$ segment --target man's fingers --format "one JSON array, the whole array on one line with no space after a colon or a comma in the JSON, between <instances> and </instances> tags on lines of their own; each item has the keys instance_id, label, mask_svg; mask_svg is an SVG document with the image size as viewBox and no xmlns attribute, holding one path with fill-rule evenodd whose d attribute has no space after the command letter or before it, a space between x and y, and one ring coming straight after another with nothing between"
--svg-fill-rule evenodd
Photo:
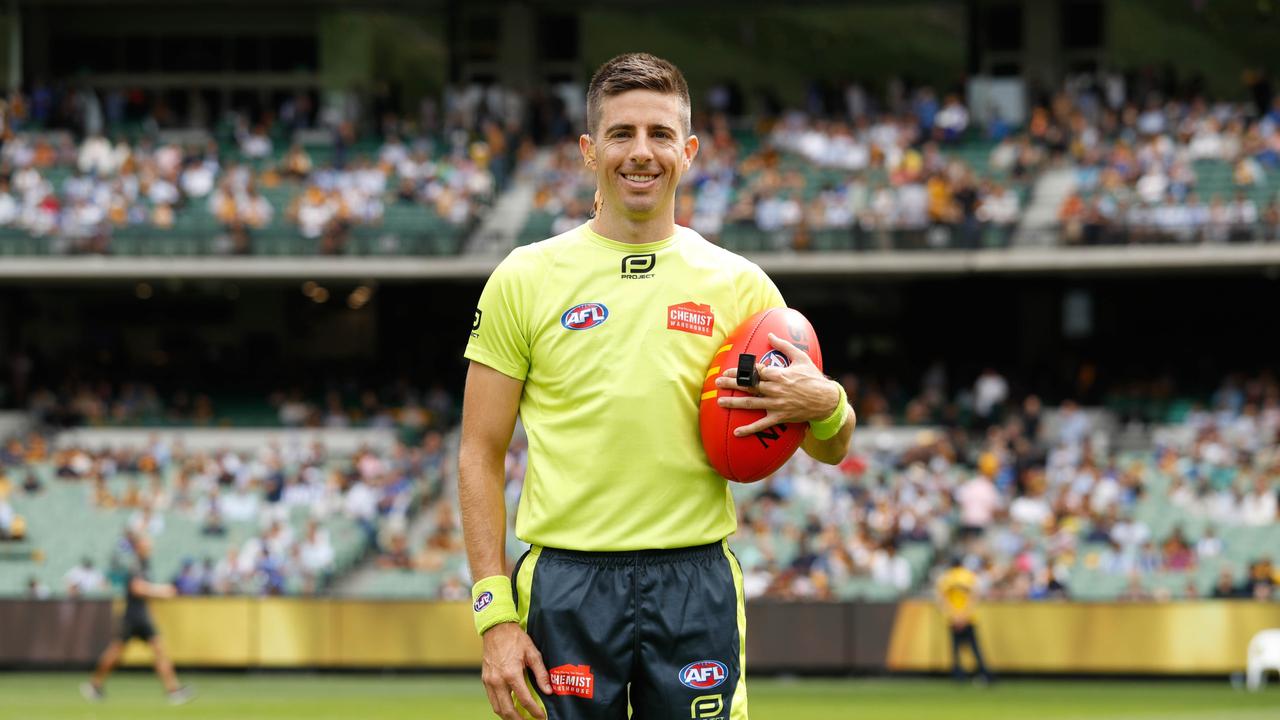
<instances>
[{"instance_id":1,"label":"man's fingers","mask_svg":"<svg viewBox=\"0 0 1280 720\"><path fill-rule=\"evenodd\" d=\"M788 358L792 364L803 364L812 362L808 355L802 350L789 341L778 336L773 333L769 333L769 339L772 345L777 349L782 351Z\"/></svg>"},{"instance_id":2,"label":"man's fingers","mask_svg":"<svg viewBox=\"0 0 1280 720\"><path fill-rule=\"evenodd\" d=\"M541 655L536 649L531 649L527 654L527 663L530 668L536 683L544 694L550 695L552 691L549 675Z\"/></svg>"},{"instance_id":3,"label":"man's fingers","mask_svg":"<svg viewBox=\"0 0 1280 720\"><path fill-rule=\"evenodd\" d=\"M524 673L521 671L520 678L510 682L511 689L520 705L533 717L539 720L545 720L546 716L542 708L534 699L527 684L524 680Z\"/></svg>"},{"instance_id":4,"label":"man's fingers","mask_svg":"<svg viewBox=\"0 0 1280 720\"><path fill-rule=\"evenodd\" d=\"M500 715L500 705L496 699L497 694L486 682L484 685L486 693L492 709L495 715Z\"/></svg>"},{"instance_id":5,"label":"man's fingers","mask_svg":"<svg viewBox=\"0 0 1280 720\"><path fill-rule=\"evenodd\" d=\"M757 421L735 429L734 434L738 437L744 437L764 430L779 423L779 417L771 412L763 418Z\"/></svg>"},{"instance_id":6,"label":"man's fingers","mask_svg":"<svg viewBox=\"0 0 1280 720\"><path fill-rule=\"evenodd\" d=\"M770 398L755 396L748 396L744 397L722 397L718 398L718 403L720 407L735 409L769 409L772 402Z\"/></svg>"},{"instance_id":7,"label":"man's fingers","mask_svg":"<svg viewBox=\"0 0 1280 720\"><path fill-rule=\"evenodd\" d=\"M505 688L494 691L491 700L496 714L504 720L522 720L515 708L510 692Z\"/></svg>"},{"instance_id":8,"label":"man's fingers","mask_svg":"<svg viewBox=\"0 0 1280 720\"><path fill-rule=\"evenodd\" d=\"M734 378L718 377L716 380L716 387L720 390L735 390L746 393L754 393L758 392L758 388L744 387L738 386Z\"/></svg>"}]
</instances>

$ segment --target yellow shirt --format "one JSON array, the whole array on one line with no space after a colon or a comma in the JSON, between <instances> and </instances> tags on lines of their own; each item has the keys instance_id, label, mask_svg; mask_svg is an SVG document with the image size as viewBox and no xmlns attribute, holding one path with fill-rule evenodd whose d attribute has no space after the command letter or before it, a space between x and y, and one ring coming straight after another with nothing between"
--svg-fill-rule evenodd
<instances>
[{"instance_id":1,"label":"yellow shirt","mask_svg":"<svg viewBox=\"0 0 1280 720\"><path fill-rule=\"evenodd\" d=\"M529 440L529 456L515 532L524 542L568 549L599 551L686 547L718 541L736 530L736 515L727 484L709 465L699 439L698 416L701 389L712 355L740 323L757 311L786 305L775 285L755 264L710 243L686 227L663 241L639 245L611 241L583 225L565 234L513 251L495 270L482 293L465 356L524 383L519 412Z\"/></svg>"},{"instance_id":2,"label":"yellow shirt","mask_svg":"<svg viewBox=\"0 0 1280 720\"><path fill-rule=\"evenodd\" d=\"M948 569L939 579L937 583L937 591L949 620L958 620L967 621L971 619L973 614L974 595L978 580L974 573L963 567Z\"/></svg>"}]
</instances>

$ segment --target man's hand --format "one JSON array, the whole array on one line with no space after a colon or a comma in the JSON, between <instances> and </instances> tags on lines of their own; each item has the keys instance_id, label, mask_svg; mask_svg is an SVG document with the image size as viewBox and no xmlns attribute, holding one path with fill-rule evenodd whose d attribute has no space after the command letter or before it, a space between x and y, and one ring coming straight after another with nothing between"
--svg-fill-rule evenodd
<instances>
[{"instance_id":1,"label":"man's hand","mask_svg":"<svg viewBox=\"0 0 1280 720\"><path fill-rule=\"evenodd\" d=\"M518 624L509 622L494 626L483 634L484 653L482 677L493 712L504 720L521 720L521 716L511 700L513 692L520 706L534 718L545 720L546 716L541 706L535 699L525 681L526 667L530 670L544 694L550 694L552 690L548 673L540 653L529 636Z\"/></svg>"},{"instance_id":2,"label":"man's hand","mask_svg":"<svg viewBox=\"0 0 1280 720\"><path fill-rule=\"evenodd\" d=\"M766 410L766 415L758 421L735 429L735 436L744 437L761 431L780 423L797 423L825 419L836 409L840 396L838 387L821 373L806 353L788 341L770 333L769 338L772 345L786 355L791 365L785 368L757 366L760 382L754 389L737 386L736 380L737 368L732 367L716 380L716 387L722 390L740 390L754 395L746 397L719 397L718 404L725 408Z\"/></svg>"}]
</instances>

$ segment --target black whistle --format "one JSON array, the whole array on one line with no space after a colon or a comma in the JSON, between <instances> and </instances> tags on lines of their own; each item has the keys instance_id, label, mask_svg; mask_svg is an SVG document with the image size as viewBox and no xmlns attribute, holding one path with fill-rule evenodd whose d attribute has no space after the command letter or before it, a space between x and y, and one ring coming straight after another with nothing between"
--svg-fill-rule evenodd
<instances>
[{"instance_id":1,"label":"black whistle","mask_svg":"<svg viewBox=\"0 0 1280 720\"><path fill-rule=\"evenodd\" d=\"M739 355L736 377L737 385L741 387L756 387L759 382L759 375L756 366L756 357L751 354L744 353Z\"/></svg>"}]
</instances>

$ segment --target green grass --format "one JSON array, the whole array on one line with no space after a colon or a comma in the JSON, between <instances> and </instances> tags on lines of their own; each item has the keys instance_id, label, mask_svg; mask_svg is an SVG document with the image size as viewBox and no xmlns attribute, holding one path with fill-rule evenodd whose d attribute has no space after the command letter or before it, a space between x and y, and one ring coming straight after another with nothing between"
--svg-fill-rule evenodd
<instances>
[{"instance_id":1,"label":"green grass","mask_svg":"<svg viewBox=\"0 0 1280 720\"><path fill-rule=\"evenodd\" d=\"M187 707L169 708L153 676L135 672L117 675L108 684L109 700L91 705L80 698L76 686L85 678L77 674L0 674L0 720L174 720L221 719L236 720L412 720L492 718L478 680L468 676L252 674L184 675L184 679L195 687L199 697ZM1183 720L1260 720L1280 717L1280 686L1255 695L1232 689L1227 682L1006 681L986 690L933 679L757 680L750 682L752 720L879 720L883 719L928 720L1114 720L1132 718Z\"/></svg>"}]
</instances>

